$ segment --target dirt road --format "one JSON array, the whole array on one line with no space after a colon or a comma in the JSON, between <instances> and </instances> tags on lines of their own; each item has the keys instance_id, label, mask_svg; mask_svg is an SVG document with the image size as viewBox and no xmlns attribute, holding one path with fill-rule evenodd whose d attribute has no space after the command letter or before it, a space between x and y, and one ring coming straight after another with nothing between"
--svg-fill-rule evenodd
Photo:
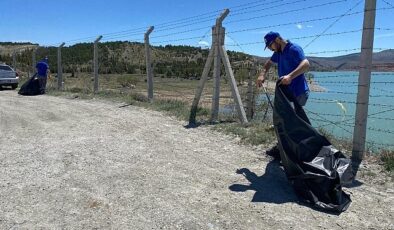
<instances>
[{"instance_id":1,"label":"dirt road","mask_svg":"<svg viewBox=\"0 0 394 230\"><path fill-rule=\"evenodd\" d=\"M299 202L290 187L281 168L263 155L260 148L239 145L237 139L212 131L208 126L189 130L183 127L184 123L157 112L137 107L96 100L69 99L49 96L24 97L11 90L0 90L0 229L188 229L394 229L394 192L392 183L376 183L360 178L360 186L343 189L350 194L353 202L347 211L338 216L317 211Z\"/></svg>"}]
</instances>

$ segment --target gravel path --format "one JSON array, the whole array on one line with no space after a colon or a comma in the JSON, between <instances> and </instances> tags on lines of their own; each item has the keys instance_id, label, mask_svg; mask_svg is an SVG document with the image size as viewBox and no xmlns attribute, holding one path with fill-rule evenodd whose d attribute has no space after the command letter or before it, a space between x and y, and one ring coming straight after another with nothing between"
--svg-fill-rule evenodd
<instances>
[{"instance_id":1,"label":"gravel path","mask_svg":"<svg viewBox=\"0 0 394 230\"><path fill-rule=\"evenodd\" d=\"M18 96L16 91L6 90L0 92L0 229L196 229L394 229L394 192L392 183L375 183L360 179L361 186L343 189L351 195L353 202L347 211L338 216L320 212L298 202L280 167L261 154L261 148L239 145L237 139L213 131L208 127L189 129L184 128L185 123L156 112L137 107L96 100L69 99L44 95L31 97Z\"/></svg>"}]
</instances>

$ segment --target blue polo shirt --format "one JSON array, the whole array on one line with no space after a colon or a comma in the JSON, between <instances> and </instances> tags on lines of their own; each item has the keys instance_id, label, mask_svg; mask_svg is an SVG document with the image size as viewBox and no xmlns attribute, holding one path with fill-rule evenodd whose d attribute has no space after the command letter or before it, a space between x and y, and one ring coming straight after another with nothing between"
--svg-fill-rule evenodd
<instances>
[{"instance_id":1,"label":"blue polo shirt","mask_svg":"<svg viewBox=\"0 0 394 230\"><path fill-rule=\"evenodd\" d=\"M272 62L277 63L278 67L278 73L279 77L285 76L295 70L301 62L306 59L304 53L302 49L299 45L292 43L289 40L282 52L276 52L272 55L271 60ZM293 93L296 97L304 93L309 90L309 88L305 78L305 74L302 74L294 78L289 86L289 88Z\"/></svg>"},{"instance_id":2,"label":"blue polo shirt","mask_svg":"<svg viewBox=\"0 0 394 230\"><path fill-rule=\"evenodd\" d=\"M41 61L36 64L37 73L39 76L40 77L47 77L47 71L49 67L48 64L43 61Z\"/></svg>"}]
</instances>

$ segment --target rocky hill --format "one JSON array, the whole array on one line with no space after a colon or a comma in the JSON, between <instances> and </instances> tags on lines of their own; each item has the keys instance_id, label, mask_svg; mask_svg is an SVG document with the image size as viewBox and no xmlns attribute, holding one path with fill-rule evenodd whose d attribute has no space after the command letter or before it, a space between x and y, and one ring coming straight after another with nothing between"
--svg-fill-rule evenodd
<instances>
[{"instance_id":1,"label":"rocky hill","mask_svg":"<svg viewBox=\"0 0 394 230\"><path fill-rule=\"evenodd\" d=\"M152 46L152 57L155 73L161 75L170 77L174 76L187 78L200 76L208 54L208 50L198 47L165 45L167 46ZM133 73L145 71L145 48L143 43L127 42L105 42L99 44L100 73ZM12 63L12 54L16 50L18 67L22 71L31 65L33 48L38 50L36 54L37 60L45 56L49 57L51 67L54 72L57 68L57 47L40 47L36 44L28 43L22 43L0 42L0 62ZM92 72L92 67L93 47L92 43L79 43L62 49L63 64L65 72ZM320 71L357 70L359 65L360 53L355 53L346 55L334 57L308 57L311 64L311 70ZM394 71L394 49L389 49L374 54L373 59L373 71ZM264 63L267 59L266 57L259 57L250 55L240 52L228 51L229 57L235 71L245 63L256 62L260 64Z\"/></svg>"},{"instance_id":2,"label":"rocky hill","mask_svg":"<svg viewBox=\"0 0 394 230\"><path fill-rule=\"evenodd\" d=\"M313 68L319 69L336 70L358 70L359 63L360 57L360 52L352 54L334 57L308 57L308 58L312 64ZM390 49L379 52L373 54L373 70L378 71L394 71L394 49Z\"/></svg>"},{"instance_id":3,"label":"rocky hill","mask_svg":"<svg viewBox=\"0 0 394 230\"><path fill-rule=\"evenodd\" d=\"M155 74L164 75L171 77L173 76L189 78L201 75L209 50L197 47L165 45L167 46L153 46L151 54L155 72ZM145 48L143 43L127 42L105 42L99 44L99 53L100 73L133 73L145 71ZM37 49L36 54L36 60L48 56L52 71L57 70L57 47L39 47L34 44L0 43L0 62L12 63L13 59L12 54L15 49L18 69L28 69L32 62L33 48ZM92 72L92 67L93 47L92 43L79 43L62 49L62 53L63 67L65 72L74 72L78 71L85 72ZM249 59L253 56L242 53L229 51L228 54L230 58L231 62L240 63Z\"/></svg>"}]
</instances>

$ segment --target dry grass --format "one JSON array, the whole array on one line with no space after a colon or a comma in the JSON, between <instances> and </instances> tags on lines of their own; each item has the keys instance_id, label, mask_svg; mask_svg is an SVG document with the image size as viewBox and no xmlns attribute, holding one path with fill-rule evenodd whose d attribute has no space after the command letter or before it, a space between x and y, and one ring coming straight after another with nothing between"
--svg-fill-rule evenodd
<instances>
[{"instance_id":1,"label":"dry grass","mask_svg":"<svg viewBox=\"0 0 394 230\"><path fill-rule=\"evenodd\" d=\"M199 81L179 78L170 78L154 77L154 98L161 100L179 100L191 105L197 89ZM147 84L144 76L140 74L101 74L99 77L99 91L113 91L127 93L133 92L138 94L147 95ZM75 77L71 77L71 74L63 74L65 91L79 93L93 93L94 80L91 73L76 73ZM204 108L210 108L212 102L213 84L213 80L207 80L200 102L200 106ZM221 85L221 92L220 105L222 106L227 105L232 103L233 99L232 99L230 86L228 82L222 80ZM48 88L51 89L57 86L56 78L52 78L53 84L48 81Z\"/></svg>"},{"instance_id":2,"label":"dry grass","mask_svg":"<svg viewBox=\"0 0 394 230\"><path fill-rule=\"evenodd\" d=\"M383 150L380 154L380 158L383 162L386 170L392 172L394 172L394 151L387 150Z\"/></svg>"}]
</instances>

